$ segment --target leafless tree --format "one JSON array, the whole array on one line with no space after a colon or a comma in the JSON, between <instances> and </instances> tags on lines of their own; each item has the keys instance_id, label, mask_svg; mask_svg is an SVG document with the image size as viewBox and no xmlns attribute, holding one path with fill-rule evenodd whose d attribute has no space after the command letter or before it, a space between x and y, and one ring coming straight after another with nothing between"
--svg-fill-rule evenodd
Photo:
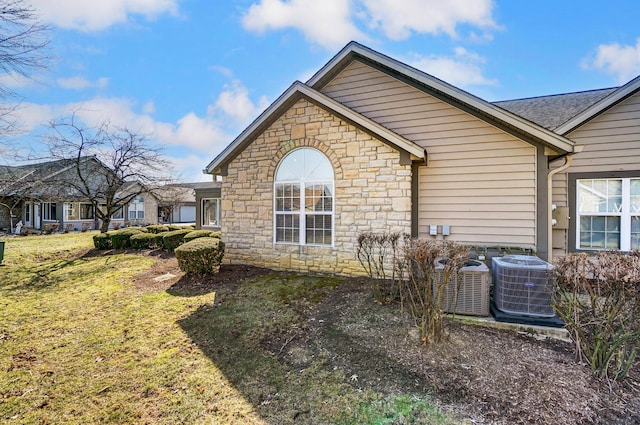
<instances>
[{"instance_id":1,"label":"leafless tree","mask_svg":"<svg viewBox=\"0 0 640 425\"><path fill-rule=\"evenodd\" d=\"M124 128L106 122L95 128L82 127L75 121L75 115L67 119L51 122L49 126L51 131L44 140L48 147L50 159L70 159L70 173L61 173L58 183L60 189L67 192L59 195L61 198L65 196L79 196L92 204L97 218L101 221L101 232L107 232L112 216L136 197L143 194L157 195L161 187L172 182L172 169L169 161L162 156L162 149L151 145L145 136Z\"/></svg>"},{"instance_id":2,"label":"leafless tree","mask_svg":"<svg viewBox=\"0 0 640 425\"><path fill-rule=\"evenodd\" d=\"M46 54L46 49L49 44L49 27L41 23L35 10L23 0L0 0L0 74L11 75L28 78L33 71L46 68L50 59ZM14 113L18 104L18 95L5 84L0 84L0 134L5 135L15 129L16 125L14 118Z\"/></svg>"}]
</instances>

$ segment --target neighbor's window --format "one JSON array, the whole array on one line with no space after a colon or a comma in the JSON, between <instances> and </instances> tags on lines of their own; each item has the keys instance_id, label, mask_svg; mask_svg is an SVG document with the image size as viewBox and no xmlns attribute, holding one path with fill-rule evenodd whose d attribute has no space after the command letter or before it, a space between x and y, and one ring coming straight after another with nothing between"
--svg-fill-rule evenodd
<instances>
[{"instance_id":1,"label":"neighbor's window","mask_svg":"<svg viewBox=\"0 0 640 425\"><path fill-rule=\"evenodd\" d=\"M220 202L220 198L209 198L207 199L202 199L202 226L216 227L220 227L220 219L221 215Z\"/></svg>"},{"instance_id":2,"label":"neighbor's window","mask_svg":"<svg viewBox=\"0 0 640 425\"><path fill-rule=\"evenodd\" d=\"M94 218L93 209L93 204L81 203L79 205L79 209L80 219L83 220L92 219Z\"/></svg>"},{"instance_id":3,"label":"neighbor's window","mask_svg":"<svg viewBox=\"0 0 640 425\"><path fill-rule=\"evenodd\" d=\"M56 208L56 204L54 203L45 203L43 204L42 205L42 211L43 219L46 220L57 220Z\"/></svg>"},{"instance_id":4,"label":"neighbor's window","mask_svg":"<svg viewBox=\"0 0 640 425\"><path fill-rule=\"evenodd\" d=\"M640 178L612 178L610 179L583 179L577 180L577 202L578 228L576 244L577 249L613 249L626 251L640 248Z\"/></svg>"},{"instance_id":5,"label":"neighbor's window","mask_svg":"<svg viewBox=\"0 0 640 425\"><path fill-rule=\"evenodd\" d=\"M144 199L140 196L136 196L129 205L128 212L128 217L130 220L137 219L144 219Z\"/></svg>"},{"instance_id":6,"label":"neighbor's window","mask_svg":"<svg viewBox=\"0 0 640 425\"><path fill-rule=\"evenodd\" d=\"M124 217L124 209L122 208L121 207L118 211L113 214L112 213L111 219L118 220L122 220ZM100 207L101 210L104 214L106 211L106 204L101 204ZM117 208L120 205L116 205Z\"/></svg>"},{"instance_id":7,"label":"neighbor's window","mask_svg":"<svg viewBox=\"0 0 640 425\"><path fill-rule=\"evenodd\" d=\"M332 167L326 156L317 150L310 148L301 148L293 151L286 156L279 165L276 175L274 187L275 211L275 242L308 245L332 245L334 210L334 180Z\"/></svg>"}]
</instances>

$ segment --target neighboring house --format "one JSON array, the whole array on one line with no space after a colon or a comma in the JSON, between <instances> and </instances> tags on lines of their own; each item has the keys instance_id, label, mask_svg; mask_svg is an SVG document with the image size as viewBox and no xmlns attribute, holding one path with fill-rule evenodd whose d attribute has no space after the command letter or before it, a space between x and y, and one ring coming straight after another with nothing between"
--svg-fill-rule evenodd
<instances>
[{"instance_id":1,"label":"neighboring house","mask_svg":"<svg viewBox=\"0 0 640 425\"><path fill-rule=\"evenodd\" d=\"M640 248L640 78L618 88L505 102L490 103L423 72L352 41L306 83L296 82L207 166L205 172L222 177L220 226L225 238L227 261L277 268L341 274L363 274L356 256L357 239L360 232L407 232L411 236L459 241L489 254L511 247L546 258L577 250L626 249Z\"/></svg>"},{"instance_id":2,"label":"neighboring house","mask_svg":"<svg viewBox=\"0 0 640 425\"><path fill-rule=\"evenodd\" d=\"M101 223L96 217L91 203L65 184L75 177L75 160L57 160L18 166L0 166L0 230L8 231L15 229L16 224L21 221L23 226L39 230L56 225L59 231L89 229L99 229ZM157 224L162 203L154 194L142 193L134 198L112 216L111 226ZM81 160L83 166L108 168L95 157L86 157ZM139 183L125 183L122 190L126 192Z\"/></svg>"},{"instance_id":3,"label":"neighboring house","mask_svg":"<svg viewBox=\"0 0 640 425\"><path fill-rule=\"evenodd\" d=\"M88 202L76 191L64 183L75 178L75 160L62 159L19 166L0 166L0 229L12 230L19 221L26 228L42 229L54 223L58 225L60 230L66 229L78 229L94 225L94 218L93 206ZM85 157L80 159L81 167L106 167L103 163L94 157Z\"/></svg>"}]
</instances>

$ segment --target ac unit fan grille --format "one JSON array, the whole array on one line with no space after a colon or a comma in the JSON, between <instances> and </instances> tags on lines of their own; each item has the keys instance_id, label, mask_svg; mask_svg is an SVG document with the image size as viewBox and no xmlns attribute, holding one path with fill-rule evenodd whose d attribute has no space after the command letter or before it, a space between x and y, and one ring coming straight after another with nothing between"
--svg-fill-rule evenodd
<instances>
[{"instance_id":1,"label":"ac unit fan grille","mask_svg":"<svg viewBox=\"0 0 640 425\"><path fill-rule=\"evenodd\" d=\"M548 269L532 269L525 266L519 267L505 267L494 261L494 299L496 307L505 313L541 317L554 317L555 313L550 302L553 291L552 285L549 280Z\"/></svg>"}]
</instances>

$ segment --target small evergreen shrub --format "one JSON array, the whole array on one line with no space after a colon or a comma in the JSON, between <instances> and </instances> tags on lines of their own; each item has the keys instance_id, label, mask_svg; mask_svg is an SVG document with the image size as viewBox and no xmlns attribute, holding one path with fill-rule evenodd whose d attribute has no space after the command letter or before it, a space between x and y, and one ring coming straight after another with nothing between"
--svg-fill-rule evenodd
<instances>
[{"instance_id":1,"label":"small evergreen shrub","mask_svg":"<svg viewBox=\"0 0 640 425\"><path fill-rule=\"evenodd\" d=\"M167 232L162 233L162 244L163 248L169 251L175 250L183 241L185 235L191 232L191 230L185 229L175 230Z\"/></svg>"},{"instance_id":2,"label":"small evergreen shrub","mask_svg":"<svg viewBox=\"0 0 640 425\"><path fill-rule=\"evenodd\" d=\"M203 237L212 237L212 233L220 233L218 232L213 232L209 230L194 230L184 236L184 241L185 243L191 241L191 240ZM217 238L220 239L219 235Z\"/></svg>"},{"instance_id":3,"label":"small evergreen shrub","mask_svg":"<svg viewBox=\"0 0 640 425\"><path fill-rule=\"evenodd\" d=\"M137 249L149 249L157 246L156 241L157 234L141 232L130 237L130 243L132 248Z\"/></svg>"},{"instance_id":4,"label":"small evergreen shrub","mask_svg":"<svg viewBox=\"0 0 640 425\"><path fill-rule=\"evenodd\" d=\"M113 230L106 233L111 239L111 244L114 249L121 249L131 247L130 240L131 236L142 233L140 229L134 228L123 228L125 229Z\"/></svg>"},{"instance_id":5,"label":"small evergreen shrub","mask_svg":"<svg viewBox=\"0 0 640 425\"><path fill-rule=\"evenodd\" d=\"M104 250L112 248L110 236L105 233L99 233L95 235L94 234L93 239L94 247L100 250Z\"/></svg>"},{"instance_id":6,"label":"small evergreen shrub","mask_svg":"<svg viewBox=\"0 0 640 425\"><path fill-rule=\"evenodd\" d=\"M170 230L168 226L164 225L150 225L146 227L147 231L152 233L157 234L164 232L168 232Z\"/></svg>"},{"instance_id":7,"label":"small evergreen shrub","mask_svg":"<svg viewBox=\"0 0 640 425\"><path fill-rule=\"evenodd\" d=\"M192 240L175 249L175 253L181 270L188 274L203 274L215 272L218 270L224 255L225 244L220 239L207 237L200 237Z\"/></svg>"}]
</instances>

